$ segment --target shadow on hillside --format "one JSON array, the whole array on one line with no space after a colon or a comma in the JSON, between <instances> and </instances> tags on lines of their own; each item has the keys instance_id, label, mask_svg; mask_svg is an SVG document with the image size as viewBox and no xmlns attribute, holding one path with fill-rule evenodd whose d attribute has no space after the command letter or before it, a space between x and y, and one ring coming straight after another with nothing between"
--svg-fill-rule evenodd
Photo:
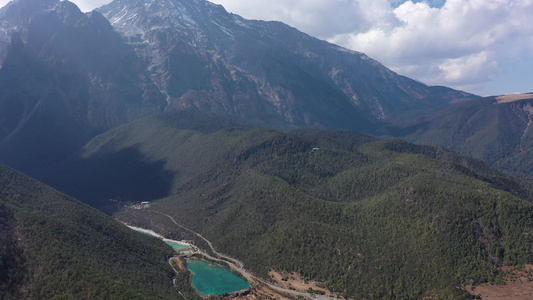
<instances>
[{"instance_id":1,"label":"shadow on hillside","mask_svg":"<svg viewBox=\"0 0 533 300\"><path fill-rule=\"evenodd\" d=\"M165 170L165 162L161 160L153 162L149 161L145 156L134 147L130 147L113 153L101 153L89 158L74 157L65 161L57 166L40 171L33 175L43 182L71 196L107 213L111 214L125 205L139 202L155 200L169 195L175 173Z\"/></svg>"}]
</instances>

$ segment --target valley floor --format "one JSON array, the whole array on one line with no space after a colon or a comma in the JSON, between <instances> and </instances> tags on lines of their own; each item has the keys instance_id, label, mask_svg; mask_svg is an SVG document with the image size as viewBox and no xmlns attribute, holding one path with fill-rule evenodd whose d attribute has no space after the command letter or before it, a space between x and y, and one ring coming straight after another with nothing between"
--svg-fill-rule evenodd
<instances>
[{"instance_id":1,"label":"valley floor","mask_svg":"<svg viewBox=\"0 0 533 300\"><path fill-rule=\"evenodd\" d=\"M239 299L249 299L247 300L268 298L275 299L279 299L306 298L312 300L329 300L337 298L342 298L338 295L334 296L332 292L320 287L314 282L306 282L297 274L288 274L287 277L291 279L286 284L282 278L286 275L271 271L270 275L275 280L274 284L269 283L255 276L246 270L243 263L236 259L216 251L211 242L200 234L189 229L180 224L171 216L158 211L150 210L150 212L162 215L167 217L176 225L196 235L207 243L215 257L200 249L193 245L190 245L192 255L199 255L204 257L209 260L226 264L233 270L237 272L249 282L253 287L251 295L236 297ZM177 257L173 261L180 269L184 268L183 262ZM309 292L309 287L314 292ZM326 295L319 295L323 292Z\"/></svg>"}]
</instances>

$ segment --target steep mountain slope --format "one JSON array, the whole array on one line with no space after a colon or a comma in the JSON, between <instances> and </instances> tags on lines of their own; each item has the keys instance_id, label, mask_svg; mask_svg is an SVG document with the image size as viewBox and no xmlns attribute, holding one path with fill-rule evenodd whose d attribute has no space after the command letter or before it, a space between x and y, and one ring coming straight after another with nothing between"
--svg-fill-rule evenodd
<instances>
[{"instance_id":1,"label":"steep mountain slope","mask_svg":"<svg viewBox=\"0 0 533 300\"><path fill-rule=\"evenodd\" d=\"M457 105L433 114L415 117L407 121L403 120L391 124L388 129L390 134L416 143L445 146L466 155L481 159L501 169L513 172L520 173L533 177L533 131L531 127L533 116L533 97L524 97L515 101L501 101L506 97L492 97Z\"/></svg>"},{"instance_id":2,"label":"steep mountain slope","mask_svg":"<svg viewBox=\"0 0 533 300\"><path fill-rule=\"evenodd\" d=\"M149 69L155 81L168 97L171 110L189 107L198 107L204 110L262 120L271 125L287 124L300 127L323 127L368 130L373 120L385 118L396 113L428 106L432 107L475 98L471 95L441 87L429 87L397 74L361 53L352 51L318 40L284 24L277 22L250 21L226 12L223 7L203 0L163 0L159 1L141 0L117 0L98 9L150 65Z\"/></svg>"},{"instance_id":3,"label":"steep mountain slope","mask_svg":"<svg viewBox=\"0 0 533 300\"><path fill-rule=\"evenodd\" d=\"M42 177L71 194L93 190L84 201L102 207L107 205L103 200L120 197L126 202L143 189L158 190L159 194L145 200L163 199L152 203L148 210L125 210L114 216L134 223L180 234L180 229L157 211L167 214L213 241L218 250L243 260L248 268L264 276L271 269L299 272L306 277L325 282L332 289L355 299L414 298L443 295L456 299L462 297L461 284L495 281L503 264L520 264L532 261L533 205L524 199L532 199L531 182L498 172L479 161L462 157L446 149L414 145L399 141L379 141L358 133L337 131L302 131L291 134L262 129L247 129L238 126L222 129L214 122L203 122L201 117L183 113L143 119L107 132L91 141L78 156ZM153 186L154 178L166 178L165 186ZM94 172L101 167L113 177L101 179L102 173ZM128 167L141 164L145 167L134 172ZM148 182L144 185L135 178L143 175ZM133 152L138 160L130 160Z\"/></svg>"},{"instance_id":4,"label":"steep mountain slope","mask_svg":"<svg viewBox=\"0 0 533 300\"><path fill-rule=\"evenodd\" d=\"M405 111L442 108L452 103L477 98L472 95L442 87L429 87L396 74L365 55L315 39L281 23L252 21L227 13L222 7L202 0L186 1L175 0L153 1L115 1L99 10L113 23L113 27L98 11L84 14L71 2L56 0L14 0L0 10L0 158L3 162L24 171L54 163L70 155L91 138L111 128L149 114L194 108L224 115L230 115L276 127L319 127L353 129L371 132L376 121Z\"/></svg>"},{"instance_id":5,"label":"steep mountain slope","mask_svg":"<svg viewBox=\"0 0 533 300\"><path fill-rule=\"evenodd\" d=\"M0 165L0 190L2 194L0 201L0 299L176 299L180 297L172 282L174 272L165 259L173 253L171 248L153 238L134 232L111 218L93 209L7 167ZM198 298L188 283L186 274L181 274L176 281L177 288L190 299Z\"/></svg>"},{"instance_id":6,"label":"steep mountain slope","mask_svg":"<svg viewBox=\"0 0 533 300\"><path fill-rule=\"evenodd\" d=\"M151 80L132 48L122 43L120 36L114 32L107 20L98 13L83 14L75 5L67 1L51 0L44 1L28 0L18 0L3 8L0 13L0 24L2 28L0 39L5 45L7 38L11 39L9 46L2 48L5 55L0 72L0 159L6 163L21 169L58 160L73 152L95 135L118 125L145 115L163 111L167 103Z\"/></svg>"}]
</instances>

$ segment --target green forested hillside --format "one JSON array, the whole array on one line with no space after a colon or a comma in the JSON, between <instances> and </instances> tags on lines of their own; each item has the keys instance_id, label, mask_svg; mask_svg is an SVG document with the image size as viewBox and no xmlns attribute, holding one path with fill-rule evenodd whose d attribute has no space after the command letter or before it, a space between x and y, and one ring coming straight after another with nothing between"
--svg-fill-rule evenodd
<instances>
[{"instance_id":1,"label":"green forested hillside","mask_svg":"<svg viewBox=\"0 0 533 300\"><path fill-rule=\"evenodd\" d=\"M474 157L485 161L496 167L507 171L524 174L533 178L533 131L530 127L533 119L533 99L528 99L511 102L499 103L493 96L469 102L458 104L433 114L427 114L410 118L404 117L399 120L388 125L388 134L419 144L438 145L447 147L462 154Z\"/></svg>"},{"instance_id":2,"label":"green forested hillside","mask_svg":"<svg viewBox=\"0 0 533 300\"><path fill-rule=\"evenodd\" d=\"M173 252L171 248L154 238L136 233L109 217L77 201L0 164L0 299L176 299L180 297L178 289L190 299L197 297L188 284L186 274L180 274L176 281L178 286L174 287L172 281L175 276L174 272L166 260Z\"/></svg>"},{"instance_id":3,"label":"green forested hillside","mask_svg":"<svg viewBox=\"0 0 533 300\"><path fill-rule=\"evenodd\" d=\"M218 130L208 122L191 123L171 115L144 119L118 128L98 137L86 146L80 156L65 163L48 178L67 191L92 190L91 198L85 198L86 202L110 209L106 199L117 197L127 200L138 191L152 190L145 200L160 199L144 210L127 210L115 213L118 218L178 235L183 233L165 217L151 211L164 212L211 240L219 250L243 260L247 268L263 276L271 269L300 272L305 277L325 282L331 289L357 299L415 299L432 296L456 299L466 296L459 287L464 284L496 281L501 265L519 265L533 261L533 211L531 181L502 173L477 160L462 157L446 149L414 145L398 140L381 141L358 133L339 131L309 130L286 133L263 129L246 129L234 126ZM96 170L100 167L116 176L101 181ZM153 185L153 178L165 179L165 186ZM144 169L132 172L134 165L143 165ZM136 185L127 184L130 177ZM99 189L103 185L114 189ZM144 186L139 178L146 178Z\"/></svg>"}]
</instances>

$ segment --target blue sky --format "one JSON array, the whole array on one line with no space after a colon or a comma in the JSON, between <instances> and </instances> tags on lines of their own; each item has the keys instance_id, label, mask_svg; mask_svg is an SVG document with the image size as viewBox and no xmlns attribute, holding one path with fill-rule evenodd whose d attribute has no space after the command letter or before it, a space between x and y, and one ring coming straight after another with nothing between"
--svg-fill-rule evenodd
<instances>
[{"instance_id":1,"label":"blue sky","mask_svg":"<svg viewBox=\"0 0 533 300\"><path fill-rule=\"evenodd\" d=\"M533 92L533 27L529 17L533 15L533 0L346 0L211 0L222 5L229 11L250 19L273 20L282 21L311 35L354 50L363 52L399 73L430 85L443 85L482 95L495 95L519 92ZM105 4L111 0L74 0L84 12ZM9 0L0 0L0 5L6 4Z\"/></svg>"}]
</instances>

